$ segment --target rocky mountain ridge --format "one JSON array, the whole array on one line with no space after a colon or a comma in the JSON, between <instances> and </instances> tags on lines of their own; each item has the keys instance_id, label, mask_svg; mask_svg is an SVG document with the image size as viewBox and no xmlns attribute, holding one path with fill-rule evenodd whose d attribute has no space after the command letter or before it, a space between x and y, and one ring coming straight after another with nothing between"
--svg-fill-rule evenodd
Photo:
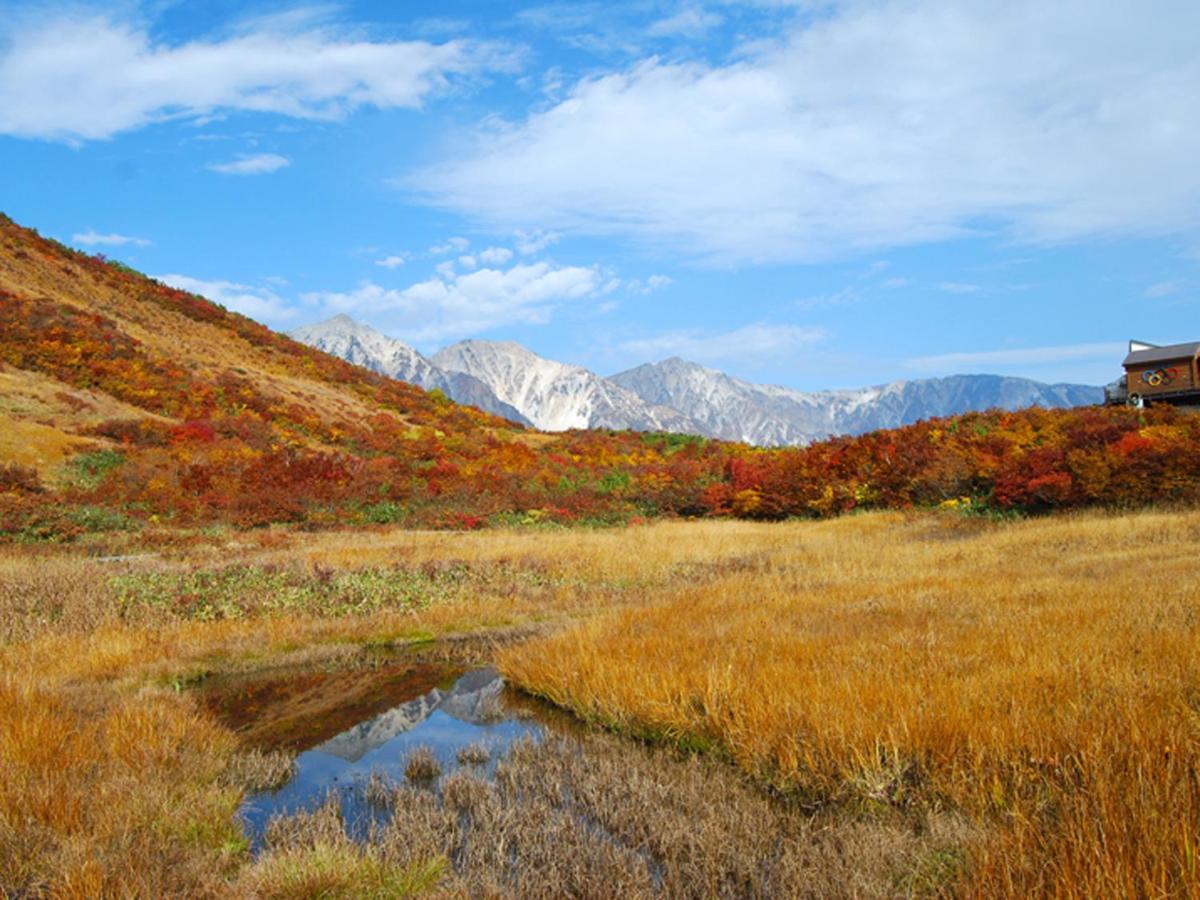
<instances>
[{"instance_id":1,"label":"rocky mountain ridge","mask_svg":"<svg viewBox=\"0 0 1200 900\"><path fill-rule=\"evenodd\" d=\"M428 359L412 347L343 315L290 333L296 339L363 367L429 389L437 388L455 400L546 431L591 428L625 429L687 433L763 446L801 445L835 435L856 434L908 424L921 419L992 408L1015 409L1031 406L1061 408L1102 402L1102 388L1070 384L1046 384L1027 379L990 375L965 375L902 381L854 389L804 392L774 385L754 384L677 357L644 365L605 378L582 367L547 359L516 343L469 340L450 345Z\"/></svg>"}]
</instances>

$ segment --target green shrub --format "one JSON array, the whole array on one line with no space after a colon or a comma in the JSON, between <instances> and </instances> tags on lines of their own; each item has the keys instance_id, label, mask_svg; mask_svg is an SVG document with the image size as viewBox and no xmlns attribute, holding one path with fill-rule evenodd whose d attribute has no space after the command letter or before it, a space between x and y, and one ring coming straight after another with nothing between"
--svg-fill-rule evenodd
<instances>
[{"instance_id":1,"label":"green shrub","mask_svg":"<svg viewBox=\"0 0 1200 900\"><path fill-rule=\"evenodd\" d=\"M101 484L110 472L124 463L125 457L122 452L111 450L100 450L75 456L66 463L67 479L71 486L92 490Z\"/></svg>"}]
</instances>

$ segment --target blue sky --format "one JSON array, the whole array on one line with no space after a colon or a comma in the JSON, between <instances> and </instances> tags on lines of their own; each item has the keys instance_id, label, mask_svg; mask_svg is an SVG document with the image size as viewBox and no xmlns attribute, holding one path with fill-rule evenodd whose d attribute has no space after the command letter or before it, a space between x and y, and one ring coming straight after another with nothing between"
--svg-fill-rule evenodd
<instances>
[{"instance_id":1,"label":"blue sky","mask_svg":"<svg viewBox=\"0 0 1200 900\"><path fill-rule=\"evenodd\" d=\"M0 210L47 235L113 257L285 330L343 311L427 351L467 337L515 340L542 354L607 373L678 354L748 379L815 390L966 371L1102 384L1116 375L1127 338L1164 342L1200 339L1200 3L1183 0L1012 0L846 0L504 4L484 2L293 4L148 2L48 4L6 1L0 23Z\"/></svg>"}]
</instances>

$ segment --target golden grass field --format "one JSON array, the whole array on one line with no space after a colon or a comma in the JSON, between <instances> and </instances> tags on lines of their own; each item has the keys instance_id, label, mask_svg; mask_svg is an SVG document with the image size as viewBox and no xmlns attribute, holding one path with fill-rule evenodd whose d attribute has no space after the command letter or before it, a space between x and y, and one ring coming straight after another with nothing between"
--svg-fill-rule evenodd
<instances>
[{"instance_id":1,"label":"golden grass field","mask_svg":"<svg viewBox=\"0 0 1200 900\"><path fill-rule=\"evenodd\" d=\"M296 849L251 860L232 815L246 786L246 757L233 735L205 716L185 685L207 673L274 665L284 660L353 658L359 646L466 633L504 636L494 653L509 679L609 728L700 750L824 820L901 822L917 833L950 815L963 820L960 864L921 891L976 896L1200 896L1200 775L1200 512L1142 512L991 522L948 514L871 514L818 523L667 522L621 530L542 530L459 533L366 532L310 535L283 531L118 535L71 548L7 547L0 556L0 889L56 896L304 896L317 887L349 896L365 884L379 896L437 886L441 869L429 858L386 861L368 848L322 846L320 859ZM190 607L132 604L114 589L114 578L135 577L150 585L234 564L272 572L283 567L324 584L384 565L428 574L430 603L339 612L300 599L290 608L239 607L212 622L189 618ZM126 553L154 547L156 556L104 563L88 553ZM910 881L893 885L896 893L917 892ZM469 573L442 583L446 569Z\"/></svg>"}]
</instances>

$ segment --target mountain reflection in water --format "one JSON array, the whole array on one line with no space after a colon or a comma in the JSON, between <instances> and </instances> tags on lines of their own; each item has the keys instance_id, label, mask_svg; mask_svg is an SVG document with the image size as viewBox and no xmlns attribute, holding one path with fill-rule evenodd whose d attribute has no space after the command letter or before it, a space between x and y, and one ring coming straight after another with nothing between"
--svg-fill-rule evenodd
<instances>
[{"instance_id":1,"label":"mountain reflection in water","mask_svg":"<svg viewBox=\"0 0 1200 900\"><path fill-rule=\"evenodd\" d=\"M332 791L339 794L349 833L360 837L384 814L366 803L363 788L375 772L401 783L408 753L419 746L431 749L446 772L456 767L458 752L469 745L483 745L489 749L489 762L479 771L490 774L498 757L519 737L541 737L544 728L505 690L504 681L494 668L482 668L461 673L449 687L432 687L379 713L377 699L365 705L368 715L333 736L325 737L332 712L328 703L337 704L337 695L324 697L324 705L316 702L323 689L346 689L348 705L363 704L340 676L329 676L328 682L314 681L245 685L208 696L206 704L245 735L257 736L259 745L305 747L296 760L296 775L280 789L248 796L240 811L256 850L261 844L266 826L271 817L317 807ZM436 674L444 680L462 671L444 669L406 673L411 683L426 687ZM312 732L305 734L305 712L311 712ZM374 674L385 681L392 673ZM324 738L313 745L313 734Z\"/></svg>"}]
</instances>

